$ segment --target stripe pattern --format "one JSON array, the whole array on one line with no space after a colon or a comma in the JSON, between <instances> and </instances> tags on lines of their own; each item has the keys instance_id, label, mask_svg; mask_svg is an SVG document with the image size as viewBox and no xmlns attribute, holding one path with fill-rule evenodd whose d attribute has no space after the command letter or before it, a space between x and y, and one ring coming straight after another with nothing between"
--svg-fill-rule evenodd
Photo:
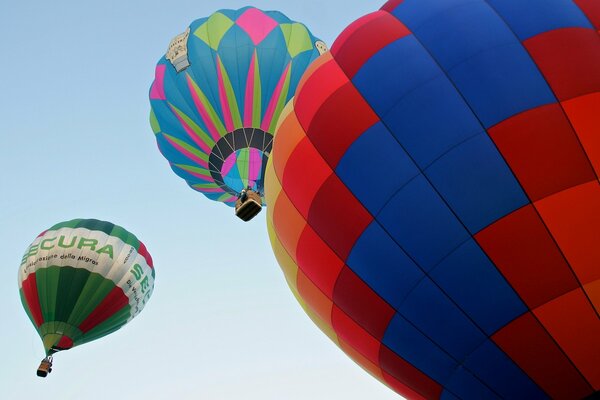
<instances>
[{"instance_id":1,"label":"stripe pattern","mask_svg":"<svg viewBox=\"0 0 600 400\"><path fill-rule=\"evenodd\" d=\"M363 368L403 396L413 399L578 399L599 394L600 385L600 135L600 11L595 2L582 0L393 0L350 25L333 44L332 51L315 61L302 80L292 104L283 111L266 174L269 231L273 249L296 298L318 327Z\"/></svg>"},{"instance_id":2,"label":"stripe pattern","mask_svg":"<svg viewBox=\"0 0 600 400\"><path fill-rule=\"evenodd\" d=\"M210 198L233 206L241 190L250 187L259 193L263 193L264 171L270 152L272 138L278 118L284 106L294 94L301 75L307 67L320 53L315 44L320 41L312 35L304 25L293 21L277 11L262 11L252 7L246 7L239 10L221 10L206 18L199 19L191 23L187 43L187 55L190 66L179 73L164 56L156 67L155 79L150 89L151 123L160 150L175 173L187 181L188 185Z\"/></svg>"},{"instance_id":3,"label":"stripe pattern","mask_svg":"<svg viewBox=\"0 0 600 400\"><path fill-rule=\"evenodd\" d=\"M20 297L26 312L41 337L47 355L97 339L119 329L141 312L153 292L155 275L152 259L145 246L135 236L118 225L93 219L76 219L57 224L40 234L27 249L20 265L18 278Z\"/></svg>"}]
</instances>

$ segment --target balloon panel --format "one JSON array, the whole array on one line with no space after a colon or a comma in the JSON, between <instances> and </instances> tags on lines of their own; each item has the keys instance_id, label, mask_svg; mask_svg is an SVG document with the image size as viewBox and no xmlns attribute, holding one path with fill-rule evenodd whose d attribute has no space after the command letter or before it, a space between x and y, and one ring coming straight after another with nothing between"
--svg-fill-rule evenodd
<instances>
[{"instance_id":1,"label":"balloon panel","mask_svg":"<svg viewBox=\"0 0 600 400\"><path fill-rule=\"evenodd\" d=\"M171 42L170 49L157 65L155 79L150 90L151 124L160 150L170 164L175 173L185 179L190 186L210 198L232 206L241 190L250 187L262 193L265 163L270 153L275 126L282 109L293 95L300 78L307 67L323 50L322 43L310 33L304 25L293 21L277 11L262 11L252 7L246 7L239 10L220 10L208 17L194 21L186 32ZM230 169L232 153L239 168Z\"/></svg>"},{"instance_id":2,"label":"balloon panel","mask_svg":"<svg viewBox=\"0 0 600 400\"><path fill-rule=\"evenodd\" d=\"M118 226L104 221L78 219L58 224L40 234L28 248L22 260L19 272L19 288L23 306L42 339L47 354L73 347L106 335L120 328L141 311L152 294L155 276L152 260L144 245L132 234Z\"/></svg>"},{"instance_id":3,"label":"balloon panel","mask_svg":"<svg viewBox=\"0 0 600 400\"><path fill-rule=\"evenodd\" d=\"M600 10L583 1L492 0L488 1L404 1L389 1L381 10L366 16L347 27L327 53L308 70L291 105L283 112L265 177L271 244L293 292L314 322L355 361L394 390L409 398L584 398L600 390L600 377L597 362L600 357L600 268L600 181L600 39L597 26Z\"/></svg>"}]
</instances>

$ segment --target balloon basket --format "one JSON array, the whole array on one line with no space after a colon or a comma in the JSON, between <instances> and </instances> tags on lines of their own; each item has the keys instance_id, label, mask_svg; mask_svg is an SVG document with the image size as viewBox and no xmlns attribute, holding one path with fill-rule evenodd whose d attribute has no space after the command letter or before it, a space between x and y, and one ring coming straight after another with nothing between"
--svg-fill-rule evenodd
<instances>
[{"instance_id":1,"label":"balloon basket","mask_svg":"<svg viewBox=\"0 0 600 400\"><path fill-rule=\"evenodd\" d=\"M259 194L251 190L247 190L244 196L240 197L237 201L235 207L235 214L241 219L246 222L250 220L256 216L262 209L262 200Z\"/></svg>"},{"instance_id":2,"label":"balloon basket","mask_svg":"<svg viewBox=\"0 0 600 400\"><path fill-rule=\"evenodd\" d=\"M37 370L37 376L41 377L45 377L50 373L52 372L52 358L50 357L46 357L41 361L40 365Z\"/></svg>"}]
</instances>

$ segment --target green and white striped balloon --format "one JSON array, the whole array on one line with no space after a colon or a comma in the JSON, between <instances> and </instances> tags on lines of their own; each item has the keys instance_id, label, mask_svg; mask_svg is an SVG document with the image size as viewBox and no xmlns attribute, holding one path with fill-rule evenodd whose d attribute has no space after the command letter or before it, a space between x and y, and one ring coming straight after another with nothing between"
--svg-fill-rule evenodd
<instances>
[{"instance_id":1,"label":"green and white striped balloon","mask_svg":"<svg viewBox=\"0 0 600 400\"><path fill-rule=\"evenodd\" d=\"M22 259L18 275L19 291L24 308L41 337L47 355L94 340L113 332L120 328L140 313L153 292L155 273L151 257L143 243L132 234L120 226L107 222L91 219L76 219L57 224L40 234L27 249Z\"/></svg>"}]
</instances>

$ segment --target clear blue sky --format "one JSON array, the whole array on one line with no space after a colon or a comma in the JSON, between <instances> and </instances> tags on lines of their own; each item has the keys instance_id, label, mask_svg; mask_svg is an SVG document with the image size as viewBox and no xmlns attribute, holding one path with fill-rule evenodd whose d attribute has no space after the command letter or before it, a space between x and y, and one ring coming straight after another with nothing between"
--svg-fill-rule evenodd
<instances>
[{"instance_id":1,"label":"clear blue sky","mask_svg":"<svg viewBox=\"0 0 600 400\"><path fill-rule=\"evenodd\" d=\"M210 1L41 1L4 1L0 6L0 180L2 191L0 198L0 341L3 349L0 370L0 399L200 399L204 400L395 399L399 397L359 368L313 325L295 301L272 254L265 227L265 213L247 225L235 219L230 208L207 200L174 175L159 153L148 122L149 105L147 95L155 64L173 36L183 31L191 21L222 8L239 8L250 3L232 0ZM78 217L105 219L124 226L146 243L154 259L157 273L154 295L145 310L125 328L106 338L56 355L54 372L45 381L34 375L43 353L42 345L20 305L17 286L17 272L22 253L39 232L57 222ZM330 45L347 24L381 4L356 0L311 0L293 1L259 0L249 4L265 9L276 9L307 26Z\"/></svg>"}]
</instances>

